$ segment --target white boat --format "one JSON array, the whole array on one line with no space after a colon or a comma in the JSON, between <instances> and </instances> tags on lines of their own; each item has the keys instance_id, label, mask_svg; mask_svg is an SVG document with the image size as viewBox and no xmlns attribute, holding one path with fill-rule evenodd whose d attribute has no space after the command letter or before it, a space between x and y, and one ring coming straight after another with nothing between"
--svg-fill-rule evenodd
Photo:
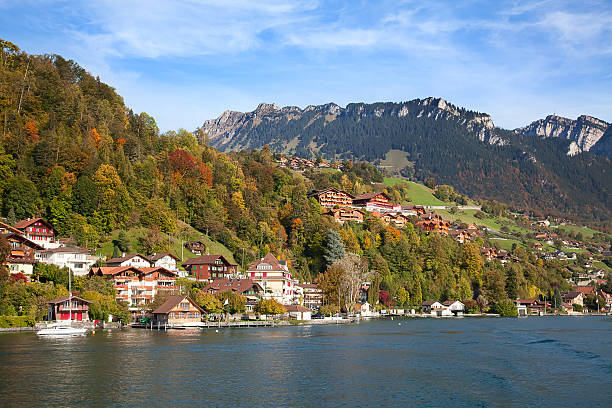
<instances>
[{"instance_id":1,"label":"white boat","mask_svg":"<svg viewBox=\"0 0 612 408\"><path fill-rule=\"evenodd\" d=\"M82 335L86 334L87 330L84 328L74 328L68 325L52 325L53 327L42 329L37 332L37 335L65 336Z\"/></svg>"},{"instance_id":2,"label":"white boat","mask_svg":"<svg viewBox=\"0 0 612 408\"><path fill-rule=\"evenodd\" d=\"M69 280L69 295L68 300L69 314L69 318L67 322L61 322L53 324L48 325L48 327L40 330L35 334L39 335L60 336L65 336L84 335L88 331L84 328L74 328L71 326L72 320L72 304L71 281L71 275L69 270L68 274Z\"/></svg>"}]
</instances>

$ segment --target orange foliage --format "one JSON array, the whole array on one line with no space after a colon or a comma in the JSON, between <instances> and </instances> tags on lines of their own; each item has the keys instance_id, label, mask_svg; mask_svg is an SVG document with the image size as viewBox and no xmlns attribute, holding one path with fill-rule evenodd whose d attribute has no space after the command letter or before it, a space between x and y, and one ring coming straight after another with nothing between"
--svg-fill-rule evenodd
<instances>
[{"instance_id":1,"label":"orange foliage","mask_svg":"<svg viewBox=\"0 0 612 408\"><path fill-rule=\"evenodd\" d=\"M38 133L39 131L35 122L29 121L24 126L24 130L26 134L31 141L35 143L38 142L39 138L39 134Z\"/></svg>"},{"instance_id":2,"label":"orange foliage","mask_svg":"<svg viewBox=\"0 0 612 408\"><path fill-rule=\"evenodd\" d=\"M386 230L385 238L390 241L396 244L399 240L401 235L399 230L391 226L388 226Z\"/></svg>"},{"instance_id":3,"label":"orange foliage","mask_svg":"<svg viewBox=\"0 0 612 408\"><path fill-rule=\"evenodd\" d=\"M117 138L116 143L117 147L121 146L121 147L125 145L126 141L127 140L122 137L118 139Z\"/></svg>"},{"instance_id":4,"label":"orange foliage","mask_svg":"<svg viewBox=\"0 0 612 408\"><path fill-rule=\"evenodd\" d=\"M98 149L100 148L101 143L102 139L98 132L94 127L89 133L89 136Z\"/></svg>"},{"instance_id":5,"label":"orange foliage","mask_svg":"<svg viewBox=\"0 0 612 408\"><path fill-rule=\"evenodd\" d=\"M203 183L207 185L208 187L212 187L213 182L212 179L213 176L211 167L208 165L203 163L199 163L199 167L200 177Z\"/></svg>"}]
</instances>

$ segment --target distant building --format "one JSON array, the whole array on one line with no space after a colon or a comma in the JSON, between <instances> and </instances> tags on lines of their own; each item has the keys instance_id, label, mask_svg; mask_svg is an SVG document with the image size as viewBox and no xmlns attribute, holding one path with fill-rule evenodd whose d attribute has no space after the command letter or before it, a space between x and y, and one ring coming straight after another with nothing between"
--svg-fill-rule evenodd
<instances>
[{"instance_id":1,"label":"distant building","mask_svg":"<svg viewBox=\"0 0 612 408\"><path fill-rule=\"evenodd\" d=\"M231 278L237 276L237 264L232 264L222 255L203 255L183 262L183 267L198 280L210 280Z\"/></svg>"},{"instance_id":2,"label":"distant building","mask_svg":"<svg viewBox=\"0 0 612 408\"><path fill-rule=\"evenodd\" d=\"M168 270L178 272L177 263L180 259L172 254L170 253L155 253L152 255L147 256L147 258L151 263L151 267L162 267Z\"/></svg>"},{"instance_id":3,"label":"distant building","mask_svg":"<svg viewBox=\"0 0 612 408\"><path fill-rule=\"evenodd\" d=\"M442 303L443 306L447 308L452 313L457 316L462 315L465 311L465 305L461 302L457 300L447 300Z\"/></svg>"},{"instance_id":4,"label":"distant building","mask_svg":"<svg viewBox=\"0 0 612 408\"><path fill-rule=\"evenodd\" d=\"M153 311L153 324L158 324L162 325L167 324L173 326L179 326L192 323L200 323L205 313L197 304L186 295L176 295L168 297L168 300Z\"/></svg>"},{"instance_id":5,"label":"distant building","mask_svg":"<svg viewBox=\"0 0 612 408\"><path fill-rule=\"evenodd\" d=\"M10 252L8 258L5 260L0 260L5 264L6 264L11 274L16 274L21 273L30 277L33 273L33 266L37 263L35 251L44 249L40 245L30 240L21 234L21 232L12 232L12 230L7 230L11 232L1 234L6 238L10 245Z\"/></svg>"},{"instance_id":6,"label":"distant building","mask_svg":"<svg viewBox=\"0 0 612 408\"><path fill-rule=\"evenodd\" d=\"M308 197L315 197L319 203L322 207L331 208L336 206L343 207L347 207L353 205L353 196L345 191L339 190L335 188L328 188L326 189L312 192L308 194Z\"/></svg>"},{"instance_id":7,"label":"distant building","mask_svg":"<svg viewBox=\"0 0 612 408\"><path fill-rule=\"evenodd\" d=\"M328 215L334 218L335 221L341 224L345 222L354 222L361 223L364 221L365 213L357 209L347 208L331 208L322 213L325 215Z\"/></svg>"},{"instance_id":8,"label":"distant building","mask_svg":"<svg viewBox=\"0 0 612 408\"><path fill-rule=\"evenodd\" d=\"M59 247L60 243L56 240L57 230L48 222L41 218L34 218L20 221L13 227L20 231L25 237L46 249Z\"/></svg>"},{"instance_id":9,"label":"distant building","mask_svg":"<svg viewBox=\"0 0 612 408\"><path fill-rule=\"evenodd\" d=\"M285 308L287 310L287 314L290 318L300 320L311 320L312 310L306 307L299 305L286 305Z\"/></svg>"},{"instance_id":10,"label":"distant building","mask_svg":"<svg viewBox=\"0 0 612 408\"><path fill-rule=\"evenodd\" d=\"M435 220L433 221L421 221L416 223L415 225L422 228L428 232L435 232L442 235L448 235L450 227L450 223L446 221Z\"/></svg>"},{"instance_id":11,"label":"distant building","mask_svg":"<svg viewBox=\"0 0 612 408\"><path fill-rule=\"evenodd\" d=\"M382 192L374 192L359 195L354 197L352 202L353 206L358 207L365 208L366 211L371 211L380 212L401 211L401 205L394 205L391 201L390 197L386 193Z\"/></svg>"},{"instance_id":12,"label":"distant building","mask_svg":"<svg viewBox=\"0 0 612 408\"><path fill-rule=\"evenodd\" d=\"M577 304L581 306L584 306L584 296L582 292L576 291L571 291L569 292L564 292L561 294L563 302L566 303L573 305L573 304Z\"/></svg>"},{"instance_id":13,"label":"distant building","mask_svg":"<svg viewBox=\"0 0 612 408\"><path fill-rule=\"evenodd\" d=\"M322 291L317 284L309 283L298 283L295 287L301 287L303 291L303 305L308 308L312 310L318 310L322 306L323 302L323 295Z\"/></svg>"},{"instance_id":14,"label":"distant building","mask_svg":"<svg viewBox=\"0 0 612 408\"><path fill-rule=\"evenodd\" d=\"M185 248L192 252L193 254L197 255L201 255L205 253L206 252L206 248L205 244L200 241L189 241L184 244Z\"/></svg>"},{"instance_id":15,"label":"distant building","mask_svg":"<svg viewBox=\"0 0 612 408\"><path fill-rule=\"evenodd\" d=\"M427 300L429 301L423 301L421 307L422 312L428 314L435 314L440 310L444 309L444 307L440 302L432 300Z\"/></svg>"}]
</instances>

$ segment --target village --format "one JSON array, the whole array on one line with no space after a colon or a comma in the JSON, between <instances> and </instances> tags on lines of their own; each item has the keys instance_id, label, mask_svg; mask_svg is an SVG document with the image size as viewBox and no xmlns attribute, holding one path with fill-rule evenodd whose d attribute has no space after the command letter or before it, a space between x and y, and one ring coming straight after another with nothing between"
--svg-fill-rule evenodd
<instances>
[{"instance_id":1,"label":"village","mask_svg":"<svg viewBox=\"0 0 612 408\"><path fill-rule=\"evenodd\" d=\"M343 312L329 312L324 294L315 282L301 282L292 276L288 259L283 261L270 252L242 270L220 254L209 254L205 244L199 241L187 241L183 246L198 257L182 260L172 253L128 254L106 259L87 249L69 245L69 240L59 238L55 227L40 217L19 221L13 226L0 222L0 232L10 244L10 254L4 262L12 278L31 283L35 264L42 263L69 269L74 276L100 277L110 280L116 292L115 300L126 305L136 326L184 327L209 325L208 321L231 322L268 319L267 313L283 320L318 323L365 318L397 316L432 317L483 316L482 306L474 302L467 304L458 299L427 299L417 308L397 308L390 304L371 304L367 301L370 282L359 282L360 289L355 304L345 305ZM323 213L338 223L363 223L369 216L400 229L411 224L427 233L450 236L460 244L477 241L487 229L473 224L453 225L425 206L393 204L389 196L382 191L354 196L335 187L310 192L307 196L316 199L323 209ZM568 280L573 290L561 293L561 299L516 299L514 303L517 316L541 316L552 314L578 315L609 312L612 307L612 295L596 288L605 282L604 270L592 269ZM50 301L46 320L88 322L89 301L81 298L77 292ZM197 284L200 293L218 296L227 293L240 296L245 302L241 311L230 313L227 296L224 305L228 310L205 311L176 281L186 280ZM481 256L488 261L498 260L502 264L517 262L508 251L487 247L480 247ZM534 252L546 259L554 255L559 259L576 259L576 255L542 253L536 245ZM594 309L587 307L585 299L590 295L605 300ZM153 310L144 311L160 297L167 300ZM261 308L263 301L272 302L277 308ZM557 239L543 233L542 239Z\"/></svg>"}]
</instances>

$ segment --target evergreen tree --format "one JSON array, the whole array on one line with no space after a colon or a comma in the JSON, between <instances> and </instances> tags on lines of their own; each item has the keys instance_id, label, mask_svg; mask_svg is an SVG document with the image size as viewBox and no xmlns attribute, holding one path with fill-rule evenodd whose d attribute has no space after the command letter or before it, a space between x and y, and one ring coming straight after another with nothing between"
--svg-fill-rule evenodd
<instances>
[{"instance_id":1,"label":"evergreen tree","mask_svg":"<svg viewBox=\"0 0 612 408\"><path fill-rule=\"evenodd\" d=\"M553 302L553 306L557 308L557 309L561 309L562 305L562 297L559 288L555 288L554 291Z\"/></svg>"},{"instance_id":2,"label":"evergreen tree","mask_svg":"<svg viewBox=\"0 0 612 408\"><path fill-rule=\"evenodd\" d=\"M345 254L345 248L341 238L340 234L335 231L330 230L326 237L326 244L325 251L323 256L325 261L327 265L331 265L337 260L344 258Z\"/></svg>"}]
</instances>

